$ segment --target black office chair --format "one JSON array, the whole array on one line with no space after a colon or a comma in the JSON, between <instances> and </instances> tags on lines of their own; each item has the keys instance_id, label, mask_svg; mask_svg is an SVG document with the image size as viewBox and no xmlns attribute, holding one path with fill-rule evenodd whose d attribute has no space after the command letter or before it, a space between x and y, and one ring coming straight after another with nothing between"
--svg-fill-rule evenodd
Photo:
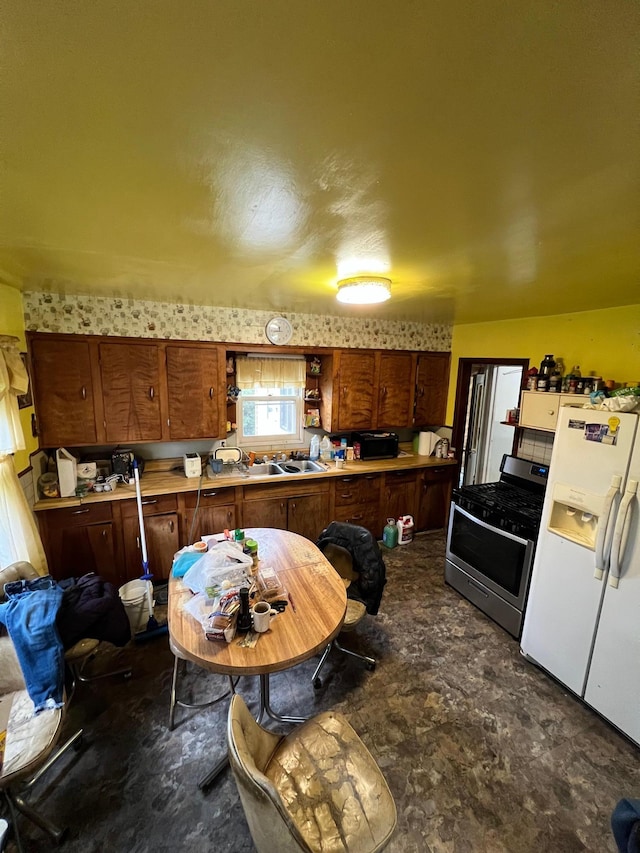
<instances>
[{"instance_id":1,"label":"black office chair","mask_svg":"<svg viewBox=\"0 0 640 853\"><path fill-rule=\"evenodd\" d=\"M347 590L347 611L341 633L346 633L354 629L364 617L366 613L377 615L386 579L386 568L377 542L373 536L365 527L341 522L332 522L321 534L316 544L343 579ZM330 653L332 648L363 661L369 670L375 669L376 663L375 659L369 656L360 654L343 646L336 637L325 649L312 677L312 682L316 690L322 686L320 673Z\"/></svg>"}]
</instances>

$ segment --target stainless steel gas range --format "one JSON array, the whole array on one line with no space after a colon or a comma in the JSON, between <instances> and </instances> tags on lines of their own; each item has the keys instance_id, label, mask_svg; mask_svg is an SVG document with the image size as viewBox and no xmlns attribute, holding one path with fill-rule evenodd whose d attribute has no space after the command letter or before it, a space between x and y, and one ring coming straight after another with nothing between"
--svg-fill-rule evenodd
<instances>
[{"instance_id":1,"label":"stainless steel gas range","mask_svg":"<svg viewBox=\"0 0 640 853\"><path fill-rule=\"evenodd\" d=\"M520 637L549 467L505 454L500 467L501 474L499 482L460 487L453 492L446 551L445 578L448 583L508 631L516 638Z\"/></svg>"}]
</instances>

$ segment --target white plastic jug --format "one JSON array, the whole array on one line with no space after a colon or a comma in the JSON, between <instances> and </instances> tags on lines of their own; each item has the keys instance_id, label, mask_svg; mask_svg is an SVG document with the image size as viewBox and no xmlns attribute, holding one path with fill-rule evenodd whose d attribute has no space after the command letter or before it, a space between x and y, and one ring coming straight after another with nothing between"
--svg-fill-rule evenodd
<instances>
[{"instance_id":1,"label":"white plastic jug","mask_svg":"<svg viewBox=\"0 0 640 853\"><path fill-rule=\"evenodd\" d=\"M397 521L398 535L398 545L407 544L413 540L414 532L414 521L412 516L408 515L404 516L400 516Z\"/></svg>"},{"instance_id":2,"label":"white plastic jug","mask_svg":"<svg viewBox=\"0 0 640 853\"><path fill-rule=\"evenodd\" d=\"M310 441L310 459L315 461L318 460L319 456L320 441L318 435L314 434Z\"/></svg>"}]
</instances>

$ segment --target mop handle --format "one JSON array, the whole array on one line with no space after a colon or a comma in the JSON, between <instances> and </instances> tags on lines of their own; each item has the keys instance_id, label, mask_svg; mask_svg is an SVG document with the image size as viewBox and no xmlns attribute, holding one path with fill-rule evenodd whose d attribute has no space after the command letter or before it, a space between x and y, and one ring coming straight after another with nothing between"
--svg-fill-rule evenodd
<instances>
[{"instance_id":1,"label":"mop handle","mask_svg":"<svg viewBox=\"0 0 640 853\"><path fill-rule=\"evenodd\" d=\"M142 556L143 566L146 573L147 570L148 563L147 556L146 539L145 535L142 506L140 485L139 476L139 472L137 460L133 459L133 466L136 491L136 496L138 515Z\"/></svg>"}]
</instances>

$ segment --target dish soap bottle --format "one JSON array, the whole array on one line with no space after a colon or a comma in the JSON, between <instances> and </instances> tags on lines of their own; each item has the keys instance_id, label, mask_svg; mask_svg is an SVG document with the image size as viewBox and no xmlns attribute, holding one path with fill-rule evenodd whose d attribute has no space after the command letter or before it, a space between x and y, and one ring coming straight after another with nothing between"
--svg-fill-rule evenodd
<instances>
[{"instance_id":1,"label":"dish soap bottle","mask_svg":"<svg viewBox=\"0 0 640 853\"><path fill-rule=\"evenodd\" d=\"M320 449L320 441L318 435L314 434L311 439L310 444L310 459L313 461L317 461L319 457Z\"/></svg>"}]
</instances>

